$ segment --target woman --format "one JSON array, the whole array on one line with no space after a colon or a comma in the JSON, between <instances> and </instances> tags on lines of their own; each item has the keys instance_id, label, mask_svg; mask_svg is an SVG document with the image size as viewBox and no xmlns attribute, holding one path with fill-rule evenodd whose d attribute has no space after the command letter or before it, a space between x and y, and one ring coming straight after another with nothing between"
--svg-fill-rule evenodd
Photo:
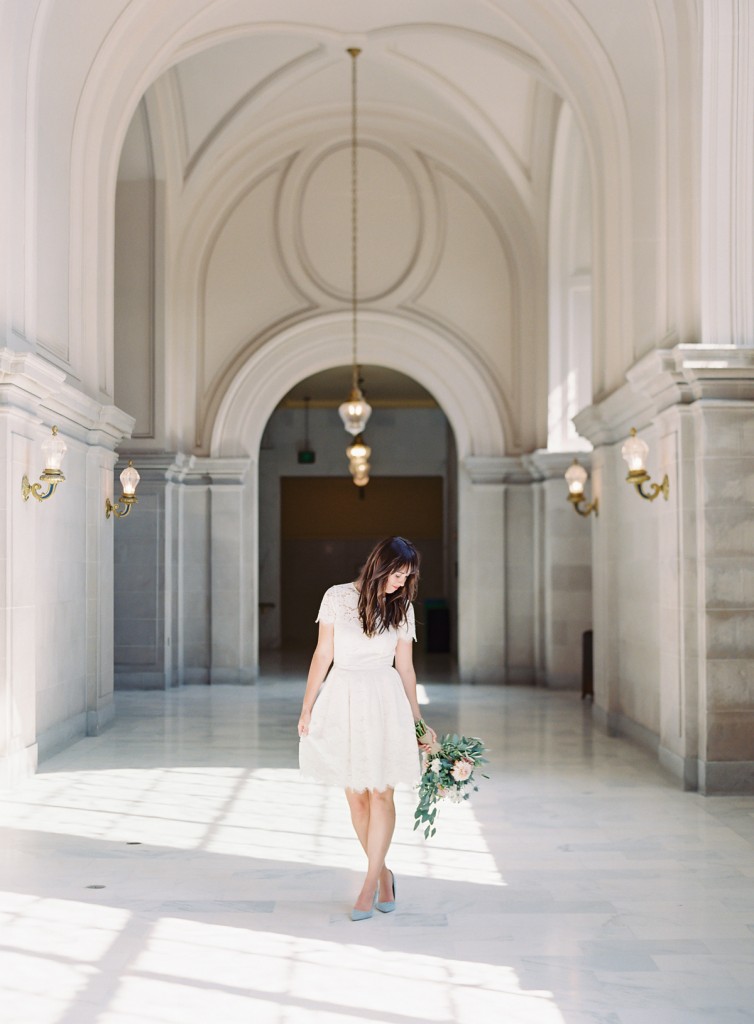
<instances>
[{"instance_id":1,"label":"woman","mask_svg":"<svg viewBox=\"0 0 754 1024\"><path fill-rule=\"evenodd\" d=\"M395 910L395 879L385 862L395 826L394 789L398 783L415 784L420 777L419 751L437 738L429 728L418 741L416 723L422 721L416 695L416 677L412 660L412 643L416 638L412 602L417 592L420 557L413 545L401 537L390 537L373 548L356 582L333 586L325 593L317 619L319 626L318 643L310 666L299 724L301 770L304 775L345 789L354 828L369 861L365 880L350 916L355 921L372 917L374 907L385 913Z\"/></svg>"}]
</instances>

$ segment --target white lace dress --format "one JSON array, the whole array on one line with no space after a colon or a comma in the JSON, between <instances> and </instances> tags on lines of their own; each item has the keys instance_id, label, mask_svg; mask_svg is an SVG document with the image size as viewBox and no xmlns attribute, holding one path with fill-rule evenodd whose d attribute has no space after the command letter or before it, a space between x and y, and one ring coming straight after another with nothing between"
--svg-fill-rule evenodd
<instances>
[{"instance_id":1,"label":"white lace dress","mask_svg":"<svg viewBox=\"0 0 754 1024\"><path fill-rule=\"evenodd\" d=\"M362 792L368 789L382 790L402 783L412 785L418 781L420 773L419 751L415 735L413 715L399 675L393 665L398 640L416 640L413 607L409 607L407 624L370 637L364 635L358 615L358 592L353 583L333 586L324 594L317 621L334 624L334 663L319 692L312 711L309 733L300 739L299 758L302 775L323 783Z\"/></svg>"}]
</instances>

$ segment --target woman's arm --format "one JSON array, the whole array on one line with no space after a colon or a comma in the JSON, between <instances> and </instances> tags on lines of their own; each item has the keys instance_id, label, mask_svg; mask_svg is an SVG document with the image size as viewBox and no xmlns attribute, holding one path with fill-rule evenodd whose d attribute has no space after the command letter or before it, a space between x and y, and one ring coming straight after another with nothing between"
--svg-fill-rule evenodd
<instances>
[{"instance_id":1,"label":"woman's arm","mask_svg":"<svg viewBox=\"0 0 754 1024\"><path fill-rule=\"evenodd\" d=\"M395 667L399 674L408 700L412 710L413 717L415 722L419 721L422 717L418 702L417 695L416 675L413 664L413 640L398 640L395 657ZM427 731L420 746L425 746L436 741L436 733L427 725Z\"/></svg>"},{"instance_id":2,"label":"woman's arm","mask_svg":"<svg viewBox=\"0 0 754 1024\"><path fill-rule=\"evenodd\" d=\"M312 708L320 688L332 663L334 650L334 623L320 623L317 645L310 665L298 728L299 737L308 734Z\"/></svg>"}]
</instances>

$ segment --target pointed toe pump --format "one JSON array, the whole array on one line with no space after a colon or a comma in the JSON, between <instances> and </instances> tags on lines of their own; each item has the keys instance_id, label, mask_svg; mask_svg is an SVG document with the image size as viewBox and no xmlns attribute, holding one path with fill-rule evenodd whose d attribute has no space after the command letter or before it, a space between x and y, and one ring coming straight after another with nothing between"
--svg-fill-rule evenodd
<instances>
[{"instance_id":1,"label":"pointed toe pump","mask_svg":"<svg viewBox=\"0 0 754 1024\"><path fill-rule=\"evenodd\" d=\"M374 912L374 908L377 903L377 898L378 892L376 889L374 896L372 907L367 911L362 911L355 908L351 909L351 921L359 921L368 919L372 917Z\"/></svg>"},{"instance_id":2,"label":"pointed toe pump","mask_svg":"<svg viewBox=\"0 0 754 1024\"><path fill-rule=\"evenodd\" d=\"M383 913L390 913L396 909L396 895L395 878L393 873L391 870L390 874L391 874L393 893L393 898L391 901L377 902L375 903L376 909Z\"/></svg>"}]
</instances>

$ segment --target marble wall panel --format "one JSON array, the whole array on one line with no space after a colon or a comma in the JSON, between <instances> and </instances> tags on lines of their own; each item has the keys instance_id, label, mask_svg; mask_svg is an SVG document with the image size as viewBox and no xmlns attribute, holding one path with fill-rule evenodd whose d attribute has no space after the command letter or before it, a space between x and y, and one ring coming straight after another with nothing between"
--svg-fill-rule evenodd
<instances>
[{"instance_id":1,"label":"marble wall panel","mask_svg":"<svg viewBox=\"0 0 754 1024\"><path fill-rule=\"evenodd\" d=\"M582 679L583 633L592 628L592 541L593 517L585 518L576 514L566 499L566 487L561 472L540 485L544 492L544 504L540 529L543 533L541 584L543 588L543 614L544 670L540 673L546 685L580 687Z\"/></svg>"},{"instance_id":2,"label":"marble wall panel","mask_svg":"<svg viewBox=\"0 0 754 1024\"><path fill-rule=\"evenodd\" d=\"M534 521L533 506L534 494L532 486L515 484L506 486L505 497L505 524L506 534L505 559L506 659L506 679L510 682L525 682L530 683L535 681L534 578Z\"/></svg>"}]
</instances>

